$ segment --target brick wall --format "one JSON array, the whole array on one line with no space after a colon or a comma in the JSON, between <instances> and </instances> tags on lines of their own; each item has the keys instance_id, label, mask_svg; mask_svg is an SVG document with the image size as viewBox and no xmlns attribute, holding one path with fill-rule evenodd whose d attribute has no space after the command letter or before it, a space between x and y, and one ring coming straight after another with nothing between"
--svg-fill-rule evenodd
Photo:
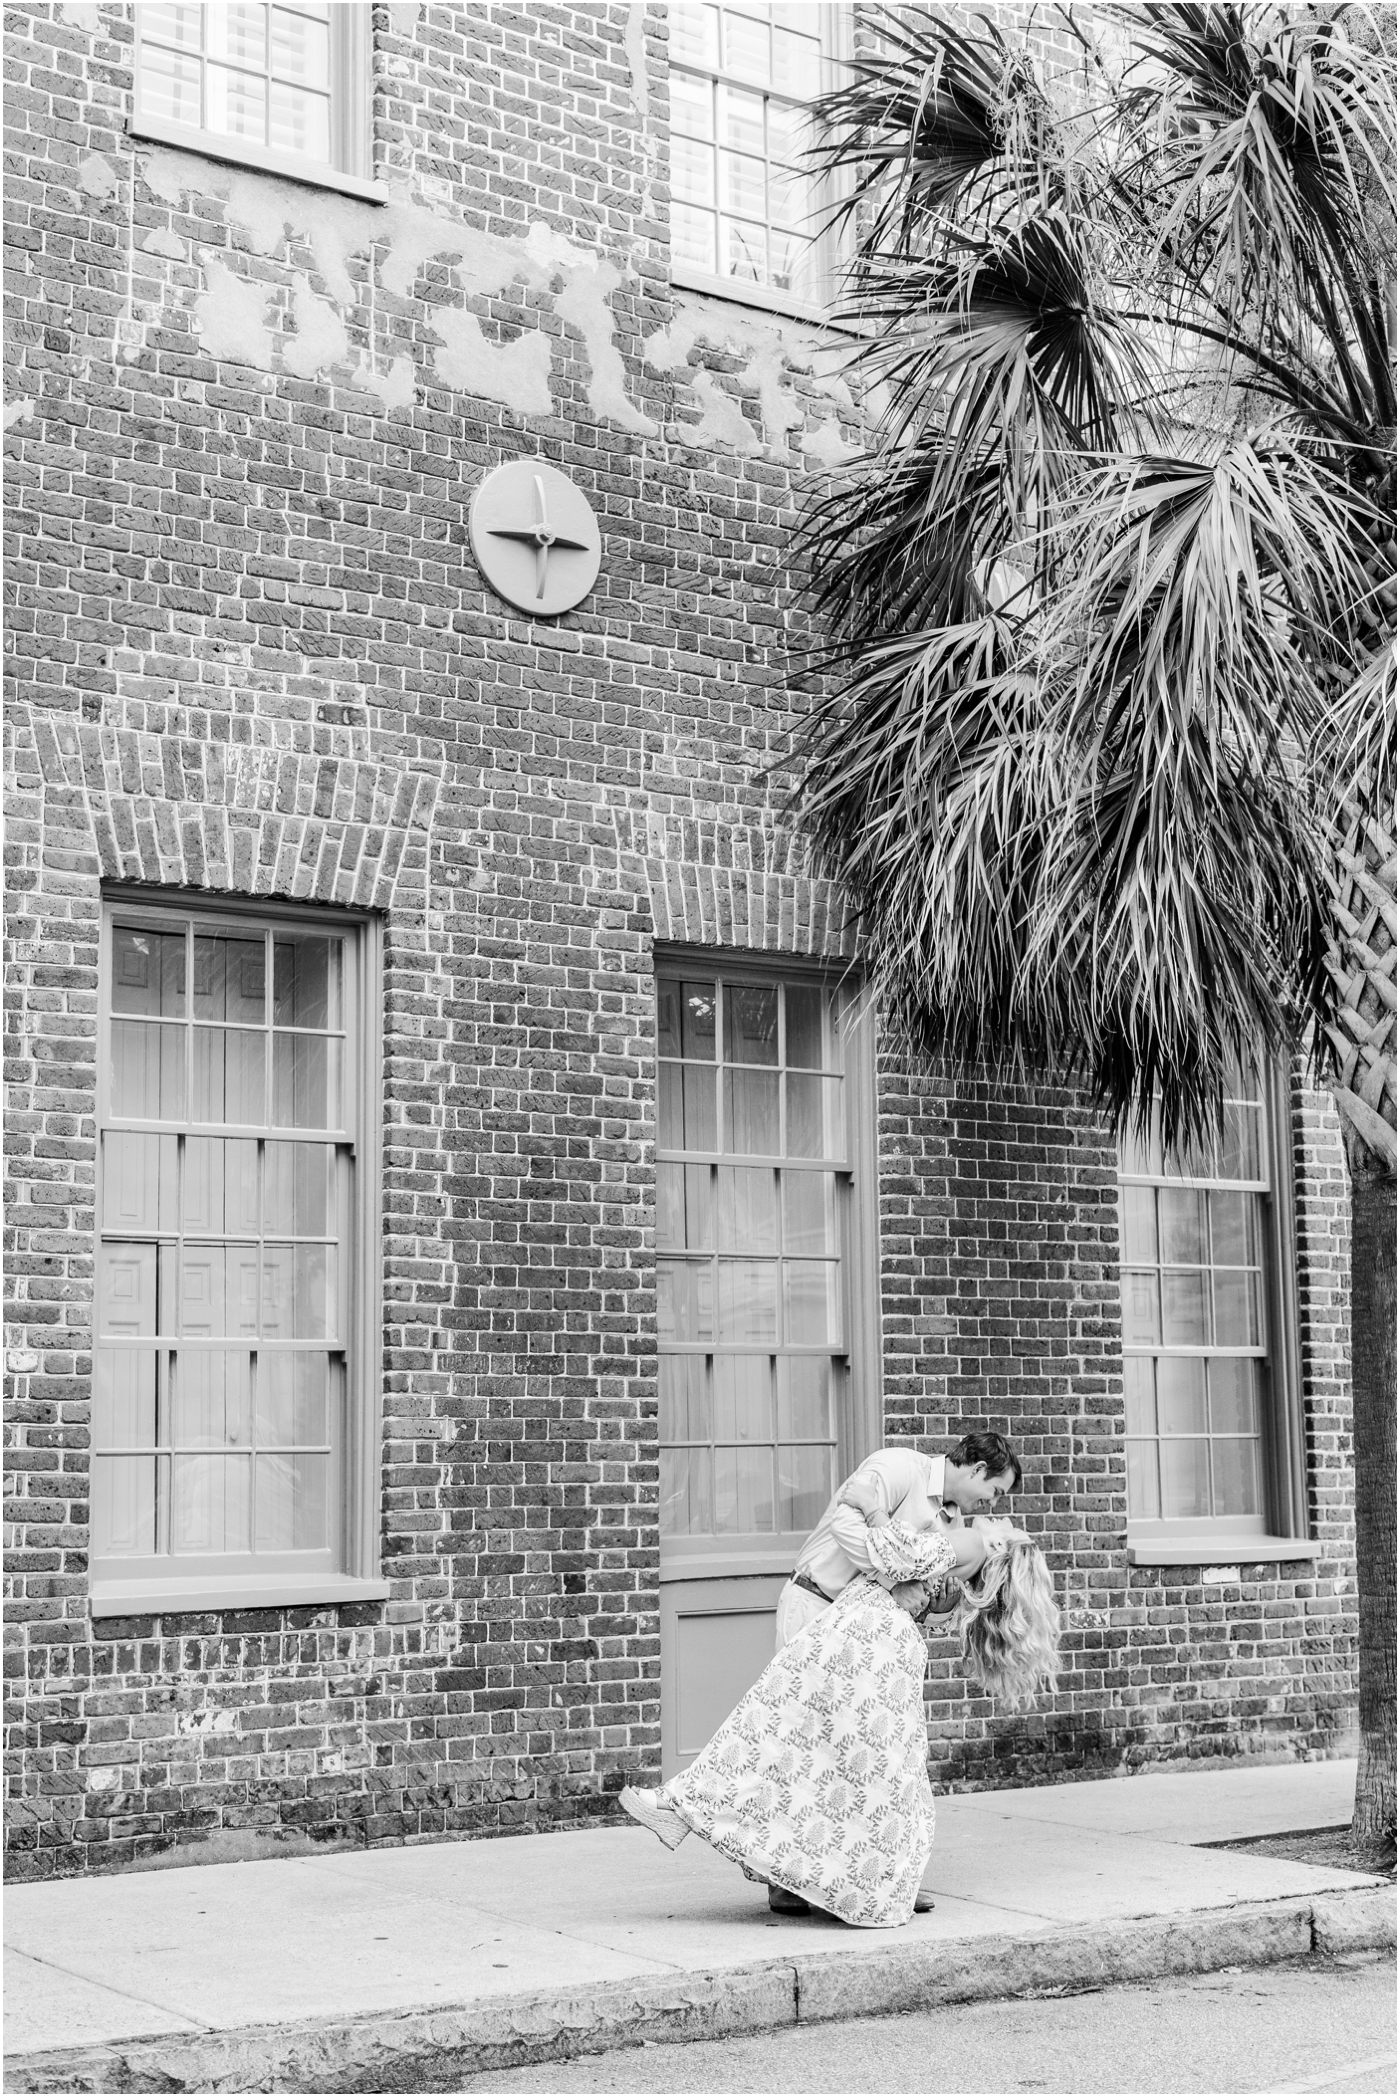
<instances>
[{"instance_id":1,"label":"brick wall","mask_svg":"<svg viewBox=\"0 0 1400 2097\"><path fill-rule=\"evenodd\" d=\"M804 631L785 557L799 482L851 450L854 412L830 341L808 325L669 289L663 12L615 7L375 8L377 138L392 201L379 208L130 140L130 11L78 4L10 9L8 226L7 1235L11 1600L6 1655L11 1869L26 1874L120 1865L190 1838L397 1841L566 1824L606 1814L627 1776L654 1767L659 1735L652 1179L653 940L836 957L850 946L838 897L811 876L765 773L788 734L787 642ZM86 1604L98 912L102 881L372 906L385 921L382 1551L389 1602L93 1622ZM1210 1752L1332 1752L1348 1707L1351 1639L1345 1350L1336 1237L1345 1199L1334 1129L1315 1101L1298 1102L1313 1518L1328 1547L1316 1578L1212 1589L1126 1569L1112 1153L1078 1101L912 1074L885 1052L878 1095L888 1435L937 1445L973 1425L1009 1430L1027 1459L1027 1514L1049 1527L1070 1616L1063 1694L1029 1720L994 1716L936 1646L930 1684L936 1776L957 1785L1045 1778ZM467 550L466 512L484 469L537 454L568 470L600 516L605 560L594 595L559 623L531 625L485 589Z\"/></svg>"}]
</instances>

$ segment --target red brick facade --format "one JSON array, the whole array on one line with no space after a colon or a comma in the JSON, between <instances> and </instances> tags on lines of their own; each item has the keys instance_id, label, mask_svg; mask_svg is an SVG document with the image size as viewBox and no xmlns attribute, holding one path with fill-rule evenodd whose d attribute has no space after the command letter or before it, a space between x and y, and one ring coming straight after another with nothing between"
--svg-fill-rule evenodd
<instances>
[{"instance_id":1,"label":"red brick facade","mask_svg":"<svg viewBox=\"0 0 1400 2097\"><path fill-rule=\"evenodd\" d=\"M809 324L671 289L663 8L374 6L375 140L390 202L378 206L132 140L130 9L57 3L9 10L6 1252L11 1566L6 1661L10 1866L25 1875L114 1866L219 1828L386 1842L559 1825L607 1815L623 1782L657 1764L658 1685L653 943L836 957L850 949L839 898L809 874L766 771L788 735L788 641L804 636L786 556L798 484L855 442L834 344ZM93 1622L87 1578L98 906L104 883L364 905L384 921L382 1602ZM1053 1707L1019 1720L992 1715L936 1643L929 1690L934 1779L950 1786L1048 1780L1206 1755L1338 1753L1350 1726L1354 1632L1345 1303L1346 1182L1330 1111L1300 1093L1296 1113L1309 1514L1325 1555L1202 1586L1200 1570L1127 1567L1113 1149L1076 1100L913 1074L882 1052L877 1093L886 1434L938 1447L971 1426L1008 1431L1026 1461L1025 1518L1048 1530L1067 1611L1066 1670ZM598 587L577 612L532 626L485 587L467 547L467 507L485 469L533 455L560 465L591 498L605 541Z\"/></svg>"}]
</instances>

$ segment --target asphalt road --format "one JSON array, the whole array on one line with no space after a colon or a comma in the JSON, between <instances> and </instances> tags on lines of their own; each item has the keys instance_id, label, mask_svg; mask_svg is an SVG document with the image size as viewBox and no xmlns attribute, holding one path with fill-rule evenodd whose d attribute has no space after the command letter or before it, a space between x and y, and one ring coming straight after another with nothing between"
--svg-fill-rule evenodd
<instances>
[{"instance_id":1,"label":"asphalt road","mask_svg":"<svg viewBox=\"0 0 1400 2097\"><path fill-rule=\"evenodd\" d=\"M893 2018L814 2026L738 2040L642 2047L566 2062L450 2080L394 2083L396 2089L508 2092L783 2093L1045 2093L1045 2097L1079 2097L1079 2093L1273 2093L1396 2093L1396 1969L1393 1957L1251 1969L1075 1996L974 2006Z\"/></svg>"}]
</instances>

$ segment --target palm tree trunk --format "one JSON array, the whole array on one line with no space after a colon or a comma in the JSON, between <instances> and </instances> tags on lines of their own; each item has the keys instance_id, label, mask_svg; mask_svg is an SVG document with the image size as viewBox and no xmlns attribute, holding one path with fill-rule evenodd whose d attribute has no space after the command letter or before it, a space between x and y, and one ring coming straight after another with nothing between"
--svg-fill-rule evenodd
<instances>
[{"instance_id":1,"label":"palm tree trunk","mask_svg":"<svg viewBox=\"0 0 1400 2097\"><path fill-rule=\"evenodd\" d=\"M1360 1755L1351 1838L1356 1848L1378 1858L1394 1854L1396 1823L1396 1311L1396 1180L1390 1173L1372 1168L1352 1175L1352 1334L1354 1446L1360 1661Z\"/></svg>"}]
</instances>

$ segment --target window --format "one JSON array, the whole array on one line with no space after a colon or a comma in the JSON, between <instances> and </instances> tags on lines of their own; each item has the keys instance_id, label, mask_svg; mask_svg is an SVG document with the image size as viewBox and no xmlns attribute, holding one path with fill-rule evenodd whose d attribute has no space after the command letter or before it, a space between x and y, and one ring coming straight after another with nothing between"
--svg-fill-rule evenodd
<instances>
[{"instance_id":1,"label":"window","mask_svg":"<svg viewBox=\"0 0 1400 2097\"><path fill-rule=\"evenodd\" d=\"M674 5L669 9L672 257L675 281L768 305L810 307L828 296L831 271L830 238L821 232L822 197L802 158L810 140L806 107L831 81L839 12L835 7L743 0L734 5Z\"/></svg>"},{"instance_id":2,"label":"window","mask_svg":"<svg viewBox=\"0 0 1400 2097\"><path fill-rule=\"evenodd\" d=\"M381 193L369 180L368 110L370 7L315 0L291 0L291 4L136 5L137 46L134 133L219 157L375 198Z\"/></svg>"},{"instance_id":3,"label":"window","mask_svg":"<svg viewBox=\"0 0 1400 2097\"><path fill-rule=\"evenodd\" d=\"M813 1527L835 1488L847 1416L852 1314L849 1259L852 1241L848 1019L839 991L816 977L753 975L683 965L658 977L657 1247L662 1539L690 1552L745 1540L799 1538Z\"/></svg>"},{"instance_id":4,"label":"window","mask_svg":"<svg viewBox=\"0 0 1400 2097\"><path fill-rule=\"evenodd\" d=\"M1297 1382L1286 1095L1281 1086L1252 1077L1237 1078L1220 1137L1190 1156L1165 1155L1157 1137L1125 1143L1120 1163L1122 1317L1130 1553L1141 1562L1186 1562L1223 1552L1311 1556L1301 1539L1300 1482L1295 1479Z\"/></svg>"},{"instance_id":5,"label":"window","mask_svg":"<svg viewBox=\"0 0 1400 2097\"><path fill-rule=\"evenodd\" d=\"M269 1600L363 1599L374 1526L366 1503L376 1295L375 1169L365 1103L375 1095L368 1041L362 1037L373 927L313 913L266 917L110 901L104 907L98 1240L91 1506L95 1614Z\"/></svg>"}]
</instances>

